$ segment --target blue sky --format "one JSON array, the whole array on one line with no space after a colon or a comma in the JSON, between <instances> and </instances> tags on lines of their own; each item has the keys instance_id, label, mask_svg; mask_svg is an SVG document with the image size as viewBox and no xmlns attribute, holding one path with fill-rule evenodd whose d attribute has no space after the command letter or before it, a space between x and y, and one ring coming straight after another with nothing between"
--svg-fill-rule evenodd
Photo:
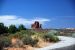
<instances>
[{"instance_id":1,"label":"blue sky","mask_svg":"<svg viewBox=\"0 0 75 50\"><path fill-rule=\"evenodd\" d=\"M75 28L75 0L0 0L0 22L2 22L6 25L9 26L11 24L20 25L18 24L23 24L28 28L30 28L30 26L33 22L37 20L38 21L41 23L43 28Z\"/></svg>"}]
</instances>

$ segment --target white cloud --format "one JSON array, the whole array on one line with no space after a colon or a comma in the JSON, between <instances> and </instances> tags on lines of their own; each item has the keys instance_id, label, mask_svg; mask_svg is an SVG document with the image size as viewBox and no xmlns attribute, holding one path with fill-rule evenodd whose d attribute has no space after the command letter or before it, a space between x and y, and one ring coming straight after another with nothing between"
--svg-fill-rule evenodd
<instances>
[{"instance_id":1,"label":"white cloud","mask_svg":"<svg viewBox=\"0 0 75 50\"><path fill-rule=\"evenodd\" d=\"M0 16L0 22L4 23L7 27L8 26L12 24L17 25L21 24L25 25L29 25L33 23L34 21L38 21L42 24L45 24L43 23L47 22L51 20L44 18L32 18L34 19L30 18L32 19L27 19L20 17L12 15L3 15L5 16Z\"/></svg>"}]
</instances>

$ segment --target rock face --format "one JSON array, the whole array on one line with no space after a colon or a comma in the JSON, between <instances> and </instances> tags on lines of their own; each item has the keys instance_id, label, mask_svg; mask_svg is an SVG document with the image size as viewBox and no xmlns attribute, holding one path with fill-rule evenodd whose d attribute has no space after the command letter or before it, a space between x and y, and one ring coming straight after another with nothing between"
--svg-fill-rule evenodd
<instances>
[{"instance_id":1,"label":"rock face","mask_svg":"<svg viewBox=\"0 0 75 50\"><path fill-rule=\"evenodd\" d=\"M41 29L41 24L37 21L35 21L31 26L32 29Z\"/></svg>"}]
</instances>

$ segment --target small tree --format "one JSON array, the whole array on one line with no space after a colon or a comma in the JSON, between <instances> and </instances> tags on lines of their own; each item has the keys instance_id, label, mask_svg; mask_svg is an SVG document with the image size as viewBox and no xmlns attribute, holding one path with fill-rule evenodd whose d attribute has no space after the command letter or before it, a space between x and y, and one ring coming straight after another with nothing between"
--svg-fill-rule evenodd
<instances>
[{"instance_id":1,"label":"small tree","mask_svg":"<svg viewBox=\"0 0 75 50\"><path fill-rule=\"evenodd\" d=\"M8 33L8 27L4 26L4 33Z\"/></svg>"},{"instance_id":2,"label":"small tree","mask_svg":"<svg viewBox=\"0 0 75 50\"><path fill-rule=\"evenodd\" d=\"M4 24L2 23L0 23L0 34L7 33L8 33L8 27L4 26Z\"/></svg>"},{"instance_id":3,"label":"small tree","mask_svg":"<svg viewBox=\"0 0 75 50\"><path fill-rule=\"evenodd\" d=\"M8 28L6 26L5 27L3 23L0 23L0 34L7 33L8 32Z\"/></svg>"},{"instance_id":4,"label":"small tree","mask_svg":"<svg viewBox=\"0 0 75 50\"><path fill-rule=\"evenodd\" d=\"M23 30L27 30L26 29L23 24L20 24L18 28L19 31Z\"/></svg>"},{"instance_id":5,"label":"small tree","mask_svg":"<svg viewBox=\"0 0 75 50\"><path fill-rule=\"evenodd\" d=\"M5 33L3 32L4 28L4 24L2 23L0 23L0 34Z\"/></svg>"},{"instance_id":6,"label":"small tree","mask_svg":"<svg viewBox=\"0 0 75 50\"><path fill-rule=\"evenodd\" d=\"M16 26L14 25L10 25L9 28L9 33L15 33L17 30Z\"/></svg>"}]
</instances>

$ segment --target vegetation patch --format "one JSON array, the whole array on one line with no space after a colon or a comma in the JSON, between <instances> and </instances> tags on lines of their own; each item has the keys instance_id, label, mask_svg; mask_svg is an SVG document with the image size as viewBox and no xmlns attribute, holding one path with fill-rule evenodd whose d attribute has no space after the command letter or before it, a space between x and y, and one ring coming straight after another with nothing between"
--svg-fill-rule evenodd
<instances>
[{"instance_id":1,"label":"vegetation patch","mask_svg":"<svg viewBox=\"0 0 75 50\"><path fill-rule=\"evenodd\" d=\"M33 47L43 47L47 45L48 44L55 43L59 41L59 38L57 37L58 33L57 31L53 30L50 31L45 33L41 32L39 32L32 30L28 30L23 26L25 25L20 24L22 25L19 25L18 29L15 25L11 25L8 27L4 26L4 24L2 23L0 23L0 29L1 27L0 32L1 30L0 35L1 33L0 38L0 48L11 47L16 47L16 48L20 47L24 47L26 45Z\"/></svg>"}]
</instances>

